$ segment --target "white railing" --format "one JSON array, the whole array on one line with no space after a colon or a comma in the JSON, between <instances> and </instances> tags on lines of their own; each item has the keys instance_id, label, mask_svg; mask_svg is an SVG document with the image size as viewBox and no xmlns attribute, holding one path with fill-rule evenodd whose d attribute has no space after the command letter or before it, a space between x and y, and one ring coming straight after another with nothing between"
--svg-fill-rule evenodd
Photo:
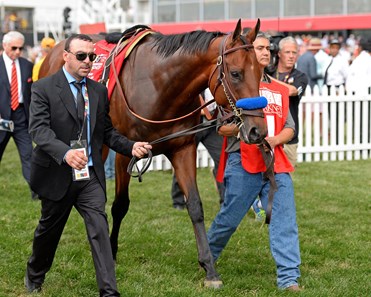
<instances>
[{"instance_id":1,"label":"white railing","mask_svg":"<svg viewBox=\"0 0 371 297\"><path fill-rule=\"evenodd\" d=\"M344 88L342 87L337 91L333 88L330 95L327 94L327 88L322 90L322 95L319 94L319 88L314 88L313 95L309 95L311 90L307 90L307 94L303 97L299 106L299 135L298 162L349 160L367 159L371 157L371 142L370 137L371 129L370 125L371 103L371 95L367 92L361 92L357 94L345 94Z\"/></svg>"},{"instance_id":2,"label":"white railing","mask_svg":"<svg viewBox=\"0 0 371 297\"><path fill-rule=\"evenodd\" d=\"M346 95L343 88L339 88L338 92L334 89L331 90L331 95L327 95L327 89L323 89L323 95L321 95L317 87L313 90L313 95L307 95L311 93L309 89L301 100L299 107L299 131L298 162L349 160L367 159L371 158L371 94L366 93L353 95ZM197 153L197 167L205 167L214 166L213 162L204 146L200 143ZM149 170L168 170L172 168L170 163L164 155L154 157ZM142 166L141 160L137 166Z\"/></svg>"}]
</instances>

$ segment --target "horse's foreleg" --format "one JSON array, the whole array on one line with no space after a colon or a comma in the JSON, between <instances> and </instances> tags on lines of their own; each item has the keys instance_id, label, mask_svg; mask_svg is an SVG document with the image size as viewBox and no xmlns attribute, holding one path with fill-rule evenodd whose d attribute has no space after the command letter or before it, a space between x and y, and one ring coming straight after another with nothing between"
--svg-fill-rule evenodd
<instances>
[{"instance_id":1,"label":"horse's foreleg","mask_svg":"<svg viewBox=\"0 0 371 297\"><path fill-rule=\"evenodd\" d=\"M119 154L116 154L115 170L116 184L115 195L115 199L113 203L111 208L112 220L113 220L111 233L110 237L112 252L114 260L116 260L117 253L118 249L118 239L120 227L122 221L128 211L130 202L128 188L129 188L130 176L126 171L129 161L130 161L128 157L125 157Z\"/></svg>"},{"instance_id":2,"label":"horse's foreleg","mask_svg":"<svg viewBox=\"0 0 371 297\"><path fill-rule=\"evenodd\" d=\"M185 196L187 209L193 225L198 251L198 260L200 265L206 272L205 286L209 287L218 288L222 286L222 282L218 274L215 269L213 260L207 239L204 221L204 213L196 181L196 150L195 146L189 146L175 153L170 159L175 171L176 178Z\"/></svg>"}]
</instances>

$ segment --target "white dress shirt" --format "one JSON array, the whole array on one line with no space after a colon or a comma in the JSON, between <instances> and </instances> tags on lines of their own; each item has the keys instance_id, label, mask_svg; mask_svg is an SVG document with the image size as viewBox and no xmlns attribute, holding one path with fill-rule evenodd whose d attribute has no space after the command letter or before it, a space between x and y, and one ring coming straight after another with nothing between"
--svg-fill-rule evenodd
<instances>
[{"instance_id":1,"label":"white dress shirt","mask_svg":"<svg viewBox=\"0 0 371 297\"><path fill-rule=\"evenodd\" d=\"M371 58L370 54L366 51L362 51L354 60L350 66L346 83L346 88L348 92L363 93L367 93L370 86L371 88Z\"/></svg>"},{"instance_id":2,"label":"white dress shirt","mask_svg":"<svg viewBox=\"0 0 371 297\"><path fill-rule=\"evenodd\" d=\"M345 84L348 74L349 66L348 61L344 57L339 54L334 57L329 59L325 71L330 63L331 63L327 71L327 80L326 84L330 86L339 86L343 84ZM332 59L332 64L331 62Z\"/></svg>"}]
</instances>

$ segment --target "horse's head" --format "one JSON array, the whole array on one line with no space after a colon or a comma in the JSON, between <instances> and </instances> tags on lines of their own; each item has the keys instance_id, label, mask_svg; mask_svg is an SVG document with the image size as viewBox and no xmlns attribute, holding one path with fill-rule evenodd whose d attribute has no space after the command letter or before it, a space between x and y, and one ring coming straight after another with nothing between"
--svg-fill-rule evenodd
<instances>
[{"instance_id":1,"label":"horse's head","mask_svg":"<svg viewBox=\"0 0 371 297\"><path fill-rule=\"evenodd\" d=\"M254 52L253 44L260 27L260 20L258 20L256 26L247 33L242 34L241 24L241 20L239 20L233 33L220 37L219 50L216 67L209 78L209 87L217 103L228 110L233 113L234 119L240 130L240 138L246 143L260 143L265 137L267 133L267 128L262 108L267 105L267 100L263 97L259 97L259 84L261 79L262 73Z\"/></svg>"}]
</instances>

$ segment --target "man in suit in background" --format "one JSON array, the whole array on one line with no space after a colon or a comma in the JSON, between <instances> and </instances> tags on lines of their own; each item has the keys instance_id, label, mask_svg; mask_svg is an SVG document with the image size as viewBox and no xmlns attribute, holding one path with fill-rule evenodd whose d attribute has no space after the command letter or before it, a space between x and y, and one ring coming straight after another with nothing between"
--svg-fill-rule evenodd
<instances>
[{"instance_id":1,"label":"man in suit in background","mask_svg":"<svg viewBox=\"0 0 371 297\"><path fill-rule=\"evenodd\" d=\"M32 80L32 72L33 64L26 59L21 57L22 51L24 47L25 38L22 34L16 31L11 31L4 35L2 40L4 51L0 58L0 117L6 120L10 120L14 122L14 132L4 131L0 131L0 163L7 144L12 136L19 152L22 165L22 172L25 179L29 184L30 180L30 164L32 149L32 143L31 138L28 132L29 110Z\"/></svg>"},{"instance_id":2,"label":"man in suit in background","mask_svg":"<svg viewBox=\"0 0 371 297\"><path fill-rule=\"evenodd\" d=\"M46 273L50 270L59 241L72 208L75 207L84 220L92 253L100 296L120 296L116 283L115 270L109 236L107 217L105 210L106 196L106 185L102 151L103 144L122 154L129 156L143 157L151 147L148 143L131 141L117 132L113 127L109 114L109 105L107 91L105 86L86 77L90 71L95 58L93 42L88 35L73 35L66 40L63 56L65 64L57 73L35 82L32 89L32 99L30 109L30 133L36 145L32 155L31 174L31 187L41 198L41 218L35 231L32 254L27 263L25 282L28 292L40 292Z\"/></svg>"}]
</instances>

